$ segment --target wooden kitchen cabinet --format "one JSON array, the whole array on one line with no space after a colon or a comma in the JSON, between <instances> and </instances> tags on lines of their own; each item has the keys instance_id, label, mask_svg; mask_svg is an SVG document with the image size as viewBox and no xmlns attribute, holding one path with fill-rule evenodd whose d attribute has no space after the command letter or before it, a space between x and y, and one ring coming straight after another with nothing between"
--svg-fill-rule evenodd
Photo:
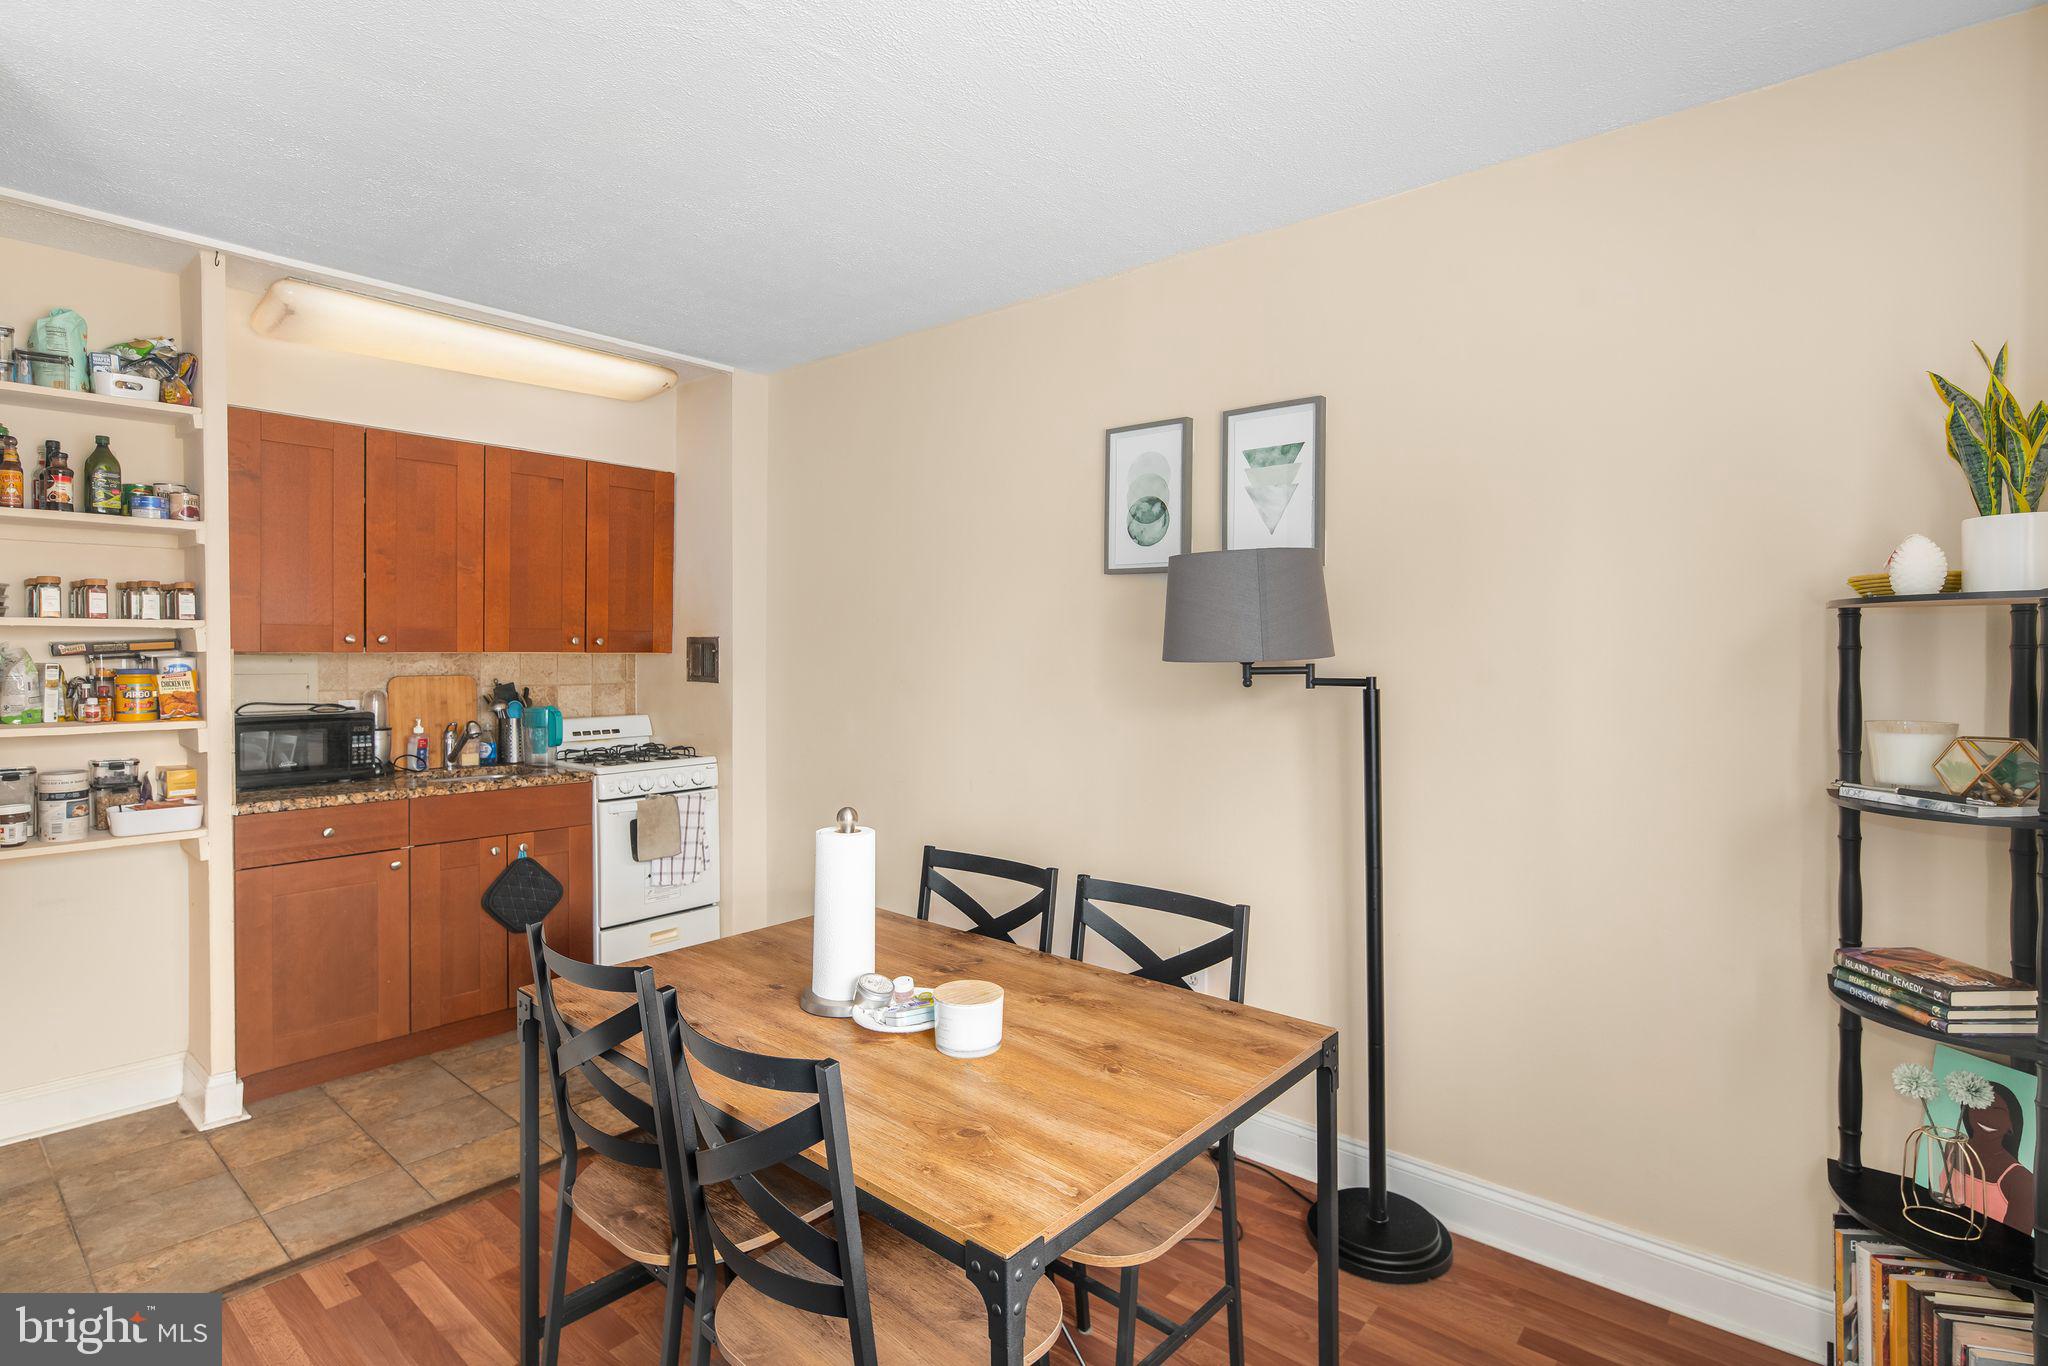
<instances>
[{"instance_id":1,"label":"wooden kitchen cabinet","mask_svg":"<svg viewBox=\"0 0 2048 1366\"><path fill-rule=\"evenodd\" d=\"M508 935L481 907L483 894L506 865L511 845L504 836L416 846L411 851L410 900L411 982L411 1030L419 1031L503 1009L509 1002L507 976Z\"/></svg>"},{"instance_id":2,"label":"wooden kitchen cabinet","mask_svg":"<svg viewBox=\"0 0 2048 1366\"><path fill-rule=\"evenodd\" d=\"M363 497L366 648L373 652L471 652L484 650L485 456L481 445L372 429L365 434Z\"/></svg>"},{"instance_id":3,"label":"wooden kitchen cabinet","mask_svg":"<svg viewBox=\"0 0 2048 1366\"><path fill-rule=\"evenodd\" d=\"M521 847L560 881L565 889L562 899L542 924L549 948L584 962L596 962L593 893L592 829L588 824L526 833L513 836L507 852L514 856ZM522 937L508 944L508 987L515 991L533 980L527 945Z\"/></svg>"},{"instance_id":4,"label":"wooden kitchen cabinet","mask_svg":"<svg viewBox=\"0 0 2048 1366\"><path fill-rule=\"evenodd\" d=\"M409 1029L408 872L405 850L386 851L240 871L235 876L237 1069L243 1076L404 1035Z\"/></svg>"},{"instance_id":5,"label":"wooden kitchen cabinet","mask_svg":"<svg viewBox=\"0 0 2048 1366\"><path fill-rule=\"evenodd\" d=\"M675 480L673 473L586 462L587 579L585 621L589 651L612 653L669 653L672 647Z\"/></svg>"},{"instance_id":6,"label":"wooden kitchen cabinet","mask_svg":"<svg viewBox=\"0 0 2048 1366\"><path fill-rule=\"evenodd\" d=\"M362 427L231 407L229 414L229 479L227 524L229 529L231 648L246 652L317 652L360 651L364 640L364 520L365 433Z\"/></svg>"},{"instance_id":7,"label":"wooden kitchen cabinet","mask_svg":"<svg viewBox=\"0 0 2048 1366\"><path fill-rule=\"evenodd\" d=\"M586 480L584 462L563 457L492 447L485 454L485 651L578 652L585 650L586 574Z\"/></svg>"}]
</instances>

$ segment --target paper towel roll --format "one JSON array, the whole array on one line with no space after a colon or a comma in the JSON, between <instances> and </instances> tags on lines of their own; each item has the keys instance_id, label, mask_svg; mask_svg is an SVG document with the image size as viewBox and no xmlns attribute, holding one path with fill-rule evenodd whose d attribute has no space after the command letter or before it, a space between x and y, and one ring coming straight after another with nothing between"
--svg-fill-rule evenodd
<instances>
[{"instance_id":1,"label":"paper towel roll","mask_svg":"<svg viewBox=\"0 0 2048 1366\"><path fill-rule=\"evenodd\" d=\"M848 834L831 827L816 831L812 994L827 1001L853 1001L855 978L875 970L876 850L874 830L859 826Z\"/></svg>"}]
</instances>

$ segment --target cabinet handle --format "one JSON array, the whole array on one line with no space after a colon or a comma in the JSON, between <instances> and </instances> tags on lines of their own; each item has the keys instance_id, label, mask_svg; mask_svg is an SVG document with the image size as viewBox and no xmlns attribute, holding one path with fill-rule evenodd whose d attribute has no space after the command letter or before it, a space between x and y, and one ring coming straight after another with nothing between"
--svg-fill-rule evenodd
<instances>
[{"instance_id":1,"label":"cabinet handle","mask_svg":"<svg viewBox=\"0 0 2048 1366\"><path fill-rule=\"evenodd\" d=\"M393 860L390 864L391 869L400 869L403 865L402 860Z\"/></svg>"},{"instance_id":2,"label":"cabinet handle","mask_svg":"<svg viewBox=\"0 0 2048 1366\"><path fill-rule=\"evenodd\" d=\"M680 937L680 928L675 926L650 934L649 939L650 944L663 942Z\"/></svg>"},{"instance_id":3,"label":"cabinet handle","mask_svg":"<svg viewBox=\"0 0 2048 1366\"><path fill-rule=\"evenodd\" d=\"M376 638L376 643L388 643L389 637L385 634L379 634Z\"/></svg>"},{"instance_id":4,"label":"cabinet handle","mask_svg":"<svg viewBox=\"0 0 2048 1366\"><path fill-rule=\"evenodd\" d=\"M496 846L492 846L489 851L490 855L495 856L499 855L501 851L500 847Z\"/></svg>"},{"instance_id":5,"label":"cabinet handle","mask_svg":"<svg viewBox=\"0 0 2048 1366\"><path fill-rule=\"evenodd\" d=\"M518 856L522 858L528 857L528 846L523 842L518 845Z\"/></svg>"},{"instance_id":6,"label":"cabinet handle","mask_svg":"<svg viewBox=\"0 0 2048 1366\"><path fill-rule=\"evenodd\" d=\"M570 644L575 645L580 645L581 641L580 636L572 636L570 639Z\"/></svg>"},{"instance_id":7,"label":"cabinet handle","mask_svg":"<svg viewBox=\"0 0 2048 1366\"><path fill-rule=\"evenodd\" d=\"M333 827L325 827L321 832L322 838L331 838L335 832Z\"/></svg>"},{"instance_id":8,"label":"cabinet handle","mask_svg":"<svg viewBox=\"0 0 2048 1366\"><path fill-rule=\"evenodd\" d=\"M598 646L603 646L605 642L603 637L595 637L594 644Z\"/></svg>"},{"instance_id":9,"label":"cabinet handle","mask_svg":"<svg viewBox=\"0 0 2048 1366\"><path fill-rule=\"evenodd\" d=\"M344 643L352 644L356 642L356 636L351 633L343 636Z\"/></svg>"}]
</instances>

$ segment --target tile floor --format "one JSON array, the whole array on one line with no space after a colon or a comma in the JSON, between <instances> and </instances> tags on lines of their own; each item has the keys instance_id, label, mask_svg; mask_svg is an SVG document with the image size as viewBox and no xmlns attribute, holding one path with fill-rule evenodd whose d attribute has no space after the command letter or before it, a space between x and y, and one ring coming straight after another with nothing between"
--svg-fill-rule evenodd
<instances>
[{"instance_id":1,"label":"tile floor","mask_svg":"<svg viewBox=\"0 0 2048 1366\"><path fill-rule=\"evenodd\" d=\"M510 1033L252 1104L250 1120L201 1134L175 1104L0 1148L0 1287L10 1292L54 1291L215 1290L276 1270L516 1175L518 1053ZM546 1152L554 1151L553 1125L543 1125ZM543 1091L543 1114L552 1115L552 1103Z\"/></svg>"}]
</instances>

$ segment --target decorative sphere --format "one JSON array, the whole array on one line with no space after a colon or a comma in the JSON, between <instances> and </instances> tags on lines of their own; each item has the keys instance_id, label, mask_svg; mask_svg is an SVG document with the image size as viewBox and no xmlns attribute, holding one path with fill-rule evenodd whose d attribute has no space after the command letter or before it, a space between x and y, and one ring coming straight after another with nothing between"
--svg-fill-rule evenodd
<instances>
[{"instance_id":1,"label":"decorative sphere","mask_svg":"<svg viewBox=\"0 0 2048 1366\"><path fill-rule=\"evenodd\" d=\"M1947 557L1940 546L1924 535L1914 534L1907 537L1891 554L1887 563L1892 590L1899 595L1935 594L1942 591L1949 569Z\"/></svg>"}]
</instances>

